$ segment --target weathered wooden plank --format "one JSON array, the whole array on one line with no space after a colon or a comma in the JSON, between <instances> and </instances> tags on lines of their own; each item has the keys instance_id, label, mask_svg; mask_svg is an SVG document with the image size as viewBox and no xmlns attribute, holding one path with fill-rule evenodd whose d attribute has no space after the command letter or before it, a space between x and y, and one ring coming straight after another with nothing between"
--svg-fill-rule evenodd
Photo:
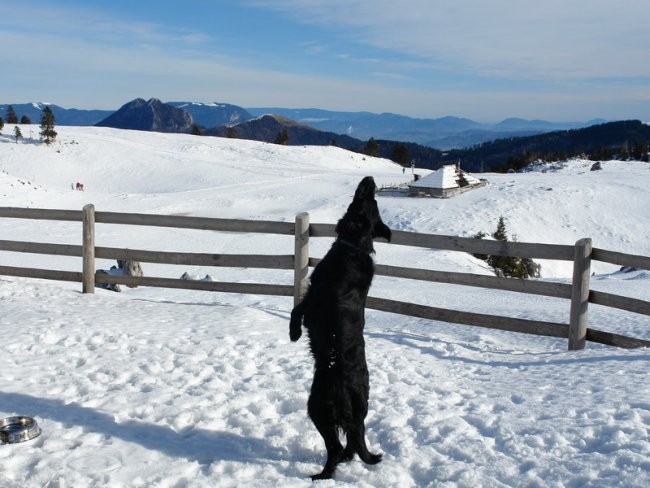
<instances>
[{"instance_id":1,"label":"weathered wooden plank","mask_svg":"<svg viewBox=\"0 0 650 488\"><path fill-rule=\"evenodd\" d=\"M407 268L385 265L375 265L377 275L459 285L486 288L547 296L567 299L571 298L571 285L566 284L513 278L500 278L493 276L430 270L415 268Z\"/></svg>"},{"instance_id":2,"label":"weathered wooden plank","mask_svg":"<svg viewBox=\"0 0 650 488\"><path fill-rule=\"evenodd\" d=\"M237 232L263 233L293 235L295 226L290 222L261 221L213 218L182 216L171 216L150 214L103 212L97 211L96 216L96 223L102 223L149 226L183 228L190 229Z\"/></svg>"},{"instance_id":3,"label":"weathered wooden plank","mask_svg":"<svg viewBox=\"0 0 650 488\"><path fill-rule=\"evenodd\" d=\"M599 330L588 328L587 330L586 337L588 341L624 348L629 348L650 347L650 341L611 333Z\"/></svg>"},{"instance_id":4,"label":"weathered wooden plank","mask_svg":"<svg viewBox=\"0 0 650 488\"><path fill-rule=\"evenodd\" d=\"M622 266L627 266L649 270L650 270L650 257L638 255L634 255L594 248L592 251L592 259L598 261L605 262Z\"/></svg>"},{"instance_id":5,"label":"weathered wooden plank","mask_svg":"<svg viewBox=\"0 0 650 488\"><path fill-rule=\"evenodd\" d=\"M46 209L32 208L0 207L0 217L17 218L40 220L76 221L81 222L82 218L82 211L76 210Z\"/></svg>"},{"instance_id":6,"label":"weathered wooden plank","mask_svg":"<svg viewBox=\"0 0 650 488\"><path fill-rule=\"evenodd\" d=\"M57 244L49 243L38 243L19 241L0 240L0 250L16 252L53 255L62 256L69 256L82 257L82 246L76 245Z\"/></svg>"},{"instance_id":7,"label":"weathered wooden plank","mask_svg":"<svg viewBox=\"0 0 650 488\"><path fill-rule=\"evenodd\" d=\"M568 345L569 350L579 350L585 348L589 295L590 270L592 245L591 239L585 238L577 241L575 245L570 312L569 340Z\"/></svg>"},{"instance_id":8,"label":"weathered wooden plank","mask_svg":"<svg viewBox=\"0 0 650 488\"><path fill-rule=\"evenodd\" d=\"M93 204L89 204L83 207L82 228L82 293L94 293L95 285L94 277L95 273L95 210Z\"/></svg>"},{"instance_id":9,"label":"weathered wooden plank","mask_svg":"<svg viewBox=\"0 0 650 488\"><path fill-rule=\"evenodd\" d=\"M372 309L446 322L500 330L555 337L568 338L568 325L563 324L489 315L445 309L373 297L368 297L366 306Z\"/></svg>"},{"instance_id":10,"label":"weathered wooden plank","mask_svg":"<svg viewBox=\"0 0 650 488\"><path fill-rule=\"evenodd\" d=\"M334 224L325 224L313 223L310 224L309 233L311 237L336 237L335 226Z\"/></svg>"},{"instance_id":11,"label":"weathered wooden plank","mask_svg":"<svg viewBox=\"0 0 650 488\"><path fill-rule=\"evenodd\" d=\"M298 305L306 293L308 288L309 260L309 215L306 211L297 215L295 219L294 270L294 305Z\"/></svg>"},{"instance_id":12,"label":"weathered wooden plank","mask_svg":"<svg viewBox=\"0 0 650 488\"><path fill-rule=\"evenodd\" d=\"M31 268L4 266L0 266L0 275L20 277L31 278L36 278L59 281L82 282L82 274L79 272L72 272L68 271Z\"/></svg>"},{"instance_id":13,"label":"weathered wooden plank","mask_svg":"<svg viewBox=\"0 0 650 488\"><path fill-rule=\"evenodd\" d=\"M152 263L165 264L220 267L235 267L281 269L293 269L294 265L293 255L266 255L191 253L154 251L103 247L102 247L95 247L96 258L109 259L126 259Z\"/></svg>"},{"instance_id":14,"label":"weathered wooden plank","mask_svg":"<svg viewBox=\"0 0 650 488\"><path fill-rule=\"evenodd\" d=\"M650 315L650 302L642 300L608 293L599 291L591 290L589 293L589 302L596 304L624 310L645 315Z\"/></svg>"},{"instance_id":15,"label":"weathered wooden plank","mask_svg":"<svg viewBox=\"0 0 650 488\"><path fill-rule=\"evenodd\" d=\"M218 292L286 296L293 296L294 289L292 285L283 285L251 283L214 282L195 280L187 280L153 277L132 277L95 273L95 281L98 283L119 284L141 286L146 286L168 288L189 289Z\"/></svg>"},{"instance_id":16,"label":"weathered wooden plank","mask_svg":"<svg viewBox=\"0 0 650 488\"><path fill-rule=\"evenodd\" d=\"M398 231L392 231L391 244L465 252L472 254L481 254L526 257L540 259L563 260L573 261L573 246L548 244L496 241L461 237ZM330 224L310 224L310 233L311 237L335 237L335 226ZM382 238L377 242L385 242Z\"/></svg>"}]
</instances>

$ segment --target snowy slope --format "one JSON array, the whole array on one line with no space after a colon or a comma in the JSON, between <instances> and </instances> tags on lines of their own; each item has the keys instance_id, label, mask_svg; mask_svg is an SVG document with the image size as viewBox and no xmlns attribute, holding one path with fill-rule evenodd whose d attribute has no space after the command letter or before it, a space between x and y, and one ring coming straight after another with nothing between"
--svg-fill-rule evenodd
<instances>
[{"instance_id":1,"label":"snowy slope","mask_svg":"<svg viewBox=\"0 0 650 488\"><path fill-rule=\"evenodd\" d=\"M0 368L0 417L18 414L35 416L44 431L38 439L22 444L0 446L0 487L118 487L311 486L308 476L320 469L325 447L305 413L312 366L304 340L294 345L288 338L289 298L142 288L82 295L79 284L0 277L0 329L4 334ZM318 483L323 486L436 487L562 486L644 487L650 484L650 390L646 385L650 353L590 344L585 351L568 353L565 341L454 325L368 311L366 334L372 393L366 431L371 449L384 451L384 462L371 468L356 460L339 468L334 481ZM0 194L3 206L79 209L91 202L100 210L292 221L298 212L310 211L312 222L334 223L344 211L360 177L373 174L378 184L401 183L410 177L392 163L328 147L286 147L247 141L93 128L57 127L59 138L51 148L29 141L30 127L21 128L26 140L16 144L7 136L0 136ZM511 175L486 175L491 185L448 200L380 198L382 218L394 229L467 236L493 231L500 214L519 241L571 244L581 237L592 237L595 247L650 256L649 164L605 162L601 172L589 172L590 161L573 161L558 170ZM568 301L376 277L370 294L444 307L541 320L567 322ZM97 225L98 245L201 252L292 253L292 239L182 230ZM465 254L378 244L377 262L488 274L484 264ZM0 219L0 239L80 244L80 224ZM179 277L184 271L225 281L292 282L290 273L267 270L181 268L143 264L145 275ZM615 266L595 263L594 288L650 301L649 272L620 273ZM650 339L650 320L645 316L591 306L589 319L593 327ZM80 270L79 259L0 252L0 264ZM543 262L543 279L568 280L572 271L567 263ZM323 255L332 239L313 239L312 256ZM77 180L85 185L84 193L70 189Z\"/></svg>"}]
</instances>

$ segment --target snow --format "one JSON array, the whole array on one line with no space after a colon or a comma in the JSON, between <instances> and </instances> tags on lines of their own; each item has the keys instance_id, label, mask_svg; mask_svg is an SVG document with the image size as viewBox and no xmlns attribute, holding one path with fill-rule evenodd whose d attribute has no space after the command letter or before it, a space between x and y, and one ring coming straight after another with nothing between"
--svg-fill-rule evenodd
<instances>
[{"instance_id":1,"label":"snow","mask_svg":"<svg viewBox=\"0 0 650 488\"><path fill-rule=\"evenodd\" d=\"M446 165L429 174L425 177L411 184L412 187L418 187L444 189L459 188L459 175L464 178L468 185L477 185L481 183L479 179L468 173L459 171L456 165Z\"/></svg>"},{"instance_id":2,"label":"snow","mask_svg":"<svg viewBox=\"0 0 650 488\"><path fill-rule=\"evenodd\" d=\"M287 334L291 298L138 287L117 293L97 288L95 295L82 294L80 284L1 276L0 283L2 350L0 357L0 416L35 416L44 433L30 442L0 446L0 487L308 487L324 461L325 447L305 412L313 365L305 341L291 343ZM317 486L406 487L645 487L650 485L650 390L646 382L650 352L589 344L583 352L567 352L566 341L437 322L368 310L366 332L371 388L367 435L370 449L385 453L381 464L369 467L357 459L338 468L335 479ZM330 147L289 147L238 140L84 127L57 127L57 141L50 147L35 142L38 126L24 126L25 140L16 144L9 134L0 135L0 192L3 206L75 209L92 202L97 210L289 221L299 212L310 211L311 222L334 223L342 215L361 177L372 174L379 186L409 177L392 163ZM383 219L393 229L464 236L494 231L499 215L519 241L569 244L588 236L598 248L650 256L649 164L637 162L604 161L602 171L590 172L591 162L578 160L526 174L486 175L491 185L448 199L378 198ZM564 300L448 285L426 284L377 276L370 295L460 310L567 323L569 304ZM290 237L97 224L97 245L171 251L289 254L294 250ZM466 254L377 243L377 263L488 274L485 264ZM188 267L142 263L145 276L179 277L183 274L222 280L291 284L290 271ZM0 239L80 244L82 227L78 223L0 219ZM617 266L594 262L592 288L650 301L649 271L621 272ZM650 340L649 317L591 305L589 326ZM80 271L81 259L0 252L0 264ZM568 282L572 273L570 263L543 261L541 279ZM312 239L311 256L321 257L332 239ZM85 185L84 193L70 188L77 180ZM98 267L108 269L114 262L99 260Z\"/></svg>"}]
</instances>

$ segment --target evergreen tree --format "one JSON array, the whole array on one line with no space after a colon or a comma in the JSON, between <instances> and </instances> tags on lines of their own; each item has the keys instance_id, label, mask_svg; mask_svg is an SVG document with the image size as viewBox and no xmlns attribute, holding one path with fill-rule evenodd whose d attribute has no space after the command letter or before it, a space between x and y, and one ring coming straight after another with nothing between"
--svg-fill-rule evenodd
<instances>
[{"instance_id":1,"label":"evergreen tree","mask_svg":"<svg viewBox=\"0 0 650 488\"><path fill-rule=\"evenodd\" d=\"M198 125L194 124L193 123L191 130L191 134L194 135L201 135L201 131Z\"/></svg>"},{"instance_id":2,"label":"evergreen tree","mask_svg":"<svg viewBox=\"0 0 650 488\"><path fill-rule=\"evenodd\" d=\"M287 145L289 137L286 129L283 129L278 135L273 143L277 144L282 145Z\"/></svg>"},{"instance_id":3,"label":"evergreen tree","mask_svg":"<svg viewBox=\"0 0 650 488\"><path fill-rule=\"evenodd\" d=\"M510 258L506 256L490 255L486 261L495 271L500 271L505 276L510 276L509 272L510 270L510 265L508 261ZM504 217L500 215L497 225L497 229L492 235L493 238L498 241L507 242L508 240Z\"/></svg>"},{"instance_id":4,"label":"evergreen tree","mask_svg":"<svg viewBox=\"0 0 650 488\"><path fill-rule=\"evenodd\" d=\"M16 125L14 131L15 141L17 144L18 140L18 139L23 137L20 128L17 126Z\"/></svg>"},{"instance_id":5,"label":"evergreen tree","mask_svg":"<svg viewBox=\"0 0 650 488\"><path fill-rule=\"evenodd\" d=\"M378 144L372 136L367 142L365 146L364 153L367 155L377 157L379 156L379 146Z\"/></svg>"},{"instance_id":6,"label":"evergreen tree","mask_svg":"<svg viewBox=\"0 0 650 488\"><path fill-rule=\"evenodd\" d=\"M230 139L237 138L236 132L234 128L235 127L229 126L226 133L227 138L232 138Z\"/></svg>"},{"instance_id":7,"label":"evergreen tree","mask_svg":"<svg viewBox=\"0 0 650 488\"><path fill-rule=\"evenodd\" d=\"M16 114L12 105L9 105L6 111L7 123L12 124L17 124L18 122L18 118Z\"/></svg>"},{"instance_id":8,"label":"evergreen tree","mask_svg":"<svg viewBox=\"0 0 650 488\"><path fill-rule=\"evenodd\" d=\"M495 232L491 236L496 240L507 242L508 240L506 228L504 218L503 216L500 216L497 224L497 228Z\"/></svg>"},{"instance_id":9,"label":"evergreen tree","mask_svg":"<svg viewBox=\"0 0 650 488\"><path fill-rule=\"evenodd\" d=\"M0 117L0 134L4 126L4 121L2 117Z\"/></svg>"},{"instance_id":10,"label":"evergreen tree","mask_svg":"<svg viewBox=\"0 0 650 488\"><path fill-rule=\"evenodd\" d=\"M23 124L31 124L31 121L28 116L24 115L21 118L20 123Z\"/></svg>"},{"instance_id":11,"label":"evergreen tree","mask_svg":"<svg viewBox=\"0 0 650 488\"><path fill-rule=\"evenodd\" d=\"M541 275L541 265L535 262L530 258L521 258L514 256L502 256L490 255L485 257L482 255L475 255L475 257L485 260L494 270L497 275L505 277L524 278L539 278ZM509 242L504 218L502 215L498 221L496 231L491 235L496 241ZM484 233L480 232L474 237L480 239L486 236ZM516 243L516 235L511 239Z\"/></svg>"},{"instance_id":12,"label":"evergreen tree","mask_svg":"<svg viewBox=\"0 0 650 488\"><path fill-rule=\"evenodd\" d=\"M408 149L406 145L400 142L397 142L393 145L391 157L391 160L399 164L404 167L408 166L410 159Z\"/></svg>"},{"instance_id":13,"label":"evergreen tree","mask_svg":"<svg viewBox=\"0 0 650 488\"><path fill-rule=\"evenodd\" d=\"M40 124L41 130L40 134L44 139L45 143L49 145L56 139L57 133L54 129L55 125L55 119L51 109L47 105L43 110Z\"/></svg>"}]
</instances>

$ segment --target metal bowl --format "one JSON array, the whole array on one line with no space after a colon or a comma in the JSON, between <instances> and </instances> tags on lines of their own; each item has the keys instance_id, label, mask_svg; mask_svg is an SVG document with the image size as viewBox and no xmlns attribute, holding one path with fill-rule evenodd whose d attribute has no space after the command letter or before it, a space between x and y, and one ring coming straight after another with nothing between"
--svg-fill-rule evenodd
<instances>
[{"instance_id":1,"label":"metal bowl","mask_svg":"<svg viewBox=\"0 0 650 488\"><path fill-rule=\"evenodd\" d=\"M12 416L0 420L0 445L5 444L19 443L33 439L37 437L41 434L41 430L37 423L33 418L24 416Z\"/></svg>"}]
</instances>

